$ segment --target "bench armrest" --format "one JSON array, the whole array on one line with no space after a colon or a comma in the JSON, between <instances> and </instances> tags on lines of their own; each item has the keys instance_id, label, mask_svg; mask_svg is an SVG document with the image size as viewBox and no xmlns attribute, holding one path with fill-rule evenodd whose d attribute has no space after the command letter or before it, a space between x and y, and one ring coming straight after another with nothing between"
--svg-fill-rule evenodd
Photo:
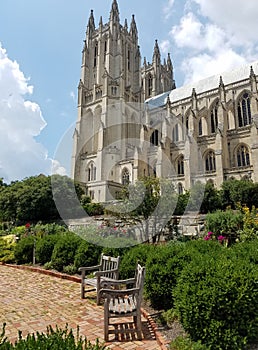
<instances>
[{"instance_id":1,"label":"bench armrest","mask_svg":"<svg viewBox=\"0 0 258 350\"><path fill-rule=\"evenodd\" d=\"M97 265L95 266L85 267L81 267L77 270L80 271L90 271L99 269L101 266L102 265Z\"/></svg>"}]
</instances>

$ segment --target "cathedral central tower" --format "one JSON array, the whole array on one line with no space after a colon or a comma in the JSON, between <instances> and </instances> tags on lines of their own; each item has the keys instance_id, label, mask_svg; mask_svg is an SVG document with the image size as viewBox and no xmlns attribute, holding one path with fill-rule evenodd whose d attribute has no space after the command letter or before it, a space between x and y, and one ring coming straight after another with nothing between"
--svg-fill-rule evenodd
<instances>
[{"instance_id":1,"label":"cathedral central tower","mask_svg":"<svg viewBox=\"0 0 258 350\"><path fill-rule=\"evenodd\" d=\"M125 181L134 182L139 175L135 162L137 155L137 144L131 140L140 140L141 128L141 107L145 99L170 90L174 88L173 69L170 57L162 65L157 40L155 44L152 63L147 63L145 58L143 67L141 67L141 55L138 40L138 32L134 14L129 25L126 19L123 26L120 22L120 16L117 1L113 0L108 23L104 24L101 16L97 29L92 9L88 21L82 54L81 76L78 88L78 117L74 134L74 146L72 162L72 175L75 180L85 185L88 194L94 201L103 202L111 200L116 197Z\"/></svg>"}]
</instances>

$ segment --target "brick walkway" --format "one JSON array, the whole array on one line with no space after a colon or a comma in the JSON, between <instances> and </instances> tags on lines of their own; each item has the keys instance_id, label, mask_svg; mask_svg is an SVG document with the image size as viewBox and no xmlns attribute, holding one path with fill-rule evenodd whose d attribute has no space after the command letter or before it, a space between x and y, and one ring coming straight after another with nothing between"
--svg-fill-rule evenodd
<instances>
[{"instance_id":1,"label":"brick walkway","mask_svg":"<svg viewBox=\"0 0 258 350\"><path fill-rule=\"evenodd\" d=\"M80 284L70 281L34 272L12 268L4 265L0 265L0 333L3 321L7 323L6 330L6 335L10 341L15 341L17 338L18 330L22 331L23 336L30 332L46 332L46 326L51 325L55 328L56 324L63 329L68 322L68 327L76 331L79 324L81 335L86 336L88 340L95 341L96 337L103 343L103 306L96 306L95 302L95 298L80 299ZM110 334L110 342L106 345L111 349L116 350L135 349L139 349L157 350L161 348L149 323L142 315L143 327L143 341L138 341L134 336L128 340L114 341Z\"/></svg>"}]
</instances>

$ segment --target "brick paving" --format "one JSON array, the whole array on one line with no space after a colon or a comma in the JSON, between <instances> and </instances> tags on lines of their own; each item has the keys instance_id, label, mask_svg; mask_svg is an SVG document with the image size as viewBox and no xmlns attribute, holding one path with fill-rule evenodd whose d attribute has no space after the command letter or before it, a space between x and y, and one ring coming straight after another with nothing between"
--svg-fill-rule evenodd
<instances>
[{"instance_id":1,"label":"brick paving","mask_svg":"<svg viewBox=\"0 0 258 350\"><path fill-rule=\"evenodd\" d=\"M75 282L51 276L30 271L17 269L4 265L0 265L0 328L5 321L6 323L6 335L10 341L14 342L17 338L19 329L24 337L29 333L42 332L46 333L46 329L50 324L53 328L57 325L63 329L68 323L68 329L72 328L76 334L77 326L79 326L80 334L87 337L88 340L93 341L98 337L100 342L104 342L103 333L103 327L104 323L103 318L104 313L103 306L96 306L94 293L86 299L82 300L80 297L80 284ZM142 349L155 350L163 348L155 337L153 330L146 318L142 315L143 331L143 340L137 340L137 336L133 334L130 339L121 339L117 341L110 336L110 341L106 344L110 349L117 350L138 350Z\"/></svg>"}]
</instances>

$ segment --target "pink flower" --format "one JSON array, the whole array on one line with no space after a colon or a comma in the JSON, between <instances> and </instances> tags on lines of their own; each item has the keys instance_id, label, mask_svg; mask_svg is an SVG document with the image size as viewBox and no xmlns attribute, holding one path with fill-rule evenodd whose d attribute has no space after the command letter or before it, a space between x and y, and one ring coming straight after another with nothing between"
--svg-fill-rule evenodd
<instances>
[{"instance_id":1,"label":"pink flower","mask_svg":"<svg viewBox=\"0 0 258 350\"><path fill-rule=\"evenodd\" d=\"M205 236L204 239L204 240L208 241L206 240L210 240L211 237L209 236Z\"/></svg>"},{"instance_id":2,"label":"pink flower","mask_svg":"<svg viewBox=\"0 0 258 350\"><path fill-rule=\"evenodd\" d=\"M209 237L214 234L213 233L213 232L210 231L207 233L208 237Z\"/></svg>"},{"instance_id":3,"label":"pink flower","mask_svg":"<svg viewBox=\"0 0 258 350\"><path fill-rule=\"evenodd\" d=\"M226 238L224 236L220 235L220 237L219 235L217 239L220 241L222 241Z\"/></svg>"}]
</instances>

